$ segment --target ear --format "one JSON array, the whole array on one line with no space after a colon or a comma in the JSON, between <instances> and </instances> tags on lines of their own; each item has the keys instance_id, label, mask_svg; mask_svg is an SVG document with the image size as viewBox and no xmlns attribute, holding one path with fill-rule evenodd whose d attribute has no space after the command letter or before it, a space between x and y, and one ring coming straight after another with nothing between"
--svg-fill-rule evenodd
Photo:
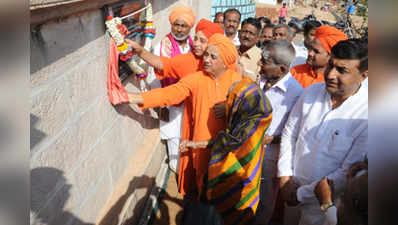
<instances>
[{"instance_id":1,"label":"ear","mask_svg":"<svg viewBox=\"0 0 398 225\"><path fill-rule=\"evenodd\" d=\"M368 70L367 70L361 74L361 77L362 81L366 79L368 76Z\"/></svg>"},{"instance_id":2,"label":"ear","mask_svg":"<svg viewBox=\"0 0 398 225\"><path fill-rule=\"evenodd\" d=\"M282 74L287 74L289 71L289 67L286 65L281 64L279 67Z\"/></svg>"}]
</instances>

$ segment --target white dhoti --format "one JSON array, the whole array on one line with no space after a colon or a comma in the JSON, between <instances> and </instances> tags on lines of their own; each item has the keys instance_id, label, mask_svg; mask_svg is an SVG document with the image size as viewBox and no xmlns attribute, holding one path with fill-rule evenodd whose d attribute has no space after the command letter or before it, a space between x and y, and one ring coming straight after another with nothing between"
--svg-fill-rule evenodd
<instances>
[{"instance_id":1,"label":"white dhoti","mask_svg":"<svg viewBox=\"0 0 398 225\"><path fill-rule=\"evenodd\" d=\"M277 163L279 156L279 145L271 144L273 145L268 145L265 152L264 157L262 168L262 173L260 191L260 202L256 214L256 220L255 224L258 225L268 224L270 221L273 214L276 202L279 186L279 184L276 179L277 169Z\"/></svg>"},{"instance_id":2,"label":"white dhoti","mask_svg":"<svg viewBox=\"0 0 398 225\"><path fill-rule=\"evenodd\" d=\"M162 140L167 140L167 144L169 161L170 170L171 168L174 172L178 172L179 154L179 147L181 136L182 121L184 109L183 105L179 106L172 106L168 107L169 111L169 122L160 121L160 135Z\"/></svg>"}]
</instances>

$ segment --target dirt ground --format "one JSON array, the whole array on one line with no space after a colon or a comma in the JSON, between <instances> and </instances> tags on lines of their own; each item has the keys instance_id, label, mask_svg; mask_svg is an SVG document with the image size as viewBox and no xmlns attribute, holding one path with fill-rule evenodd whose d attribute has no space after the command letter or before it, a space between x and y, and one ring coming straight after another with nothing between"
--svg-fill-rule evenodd
<instances>
[{"instance_id":1,"label":"dirt ground","mask_svg":"<svg viewBox=\"0 0 398 225\"><path fill-rule=\"evenodd\" d=\"M335 18L331 13L320 10L321 7L327 3L329 4L329 8L336 10L338 9L338 6L333 6L332 1L319 1L317 8L311 7L310 4L306 5L302 3L297 4L292 8L288 8L287 23L290 19L290 17L296 17L301 19L313 12L318 21L325 20L333 23L337 22ZM260 3L256 3L256 17L264 16L268 16L267 12L266 8L275 8L275 10L279 10L282 6L281 4L277 4L276 6L265 4ZM362 17L354 15L351 18L356 27L360 27L362 24ZM277 16L279 15L279 11L277 11ZM307 1L310 3L313 1Z\"/></svg>"},{"instance_id":2,"label":"dirt ground","mask_svg":"<svg viewBox=\"0 0 398 225\"><path fill-rule=\"evenodd\" d=\"M329 4L329 9L331 9L338 12L345 11L342 7L333 5L331 0L317 1L318 3L315 8L311 0L308 0L308 6L301 3L296 4L292 9L288 7L287 22L290 22L291 17L295 17L301 19L307 16L312 13L313 13L319 22L323 20L328 21L332 23L336 23L336 19L330 11L326 12L319 9L326 4ZM282 6L282 4L272 5L260 3L256 3L256 17L267 16L274 24L278 23L279 14L279 10ZM363 20L361 16L352 15L351 18L354 26L358 28L362 26ZM302 33L298 33L293 41L297 43L303 42L304 38ZM340 12L336 14L341 15Z\"/></svg>"}]
</instances>

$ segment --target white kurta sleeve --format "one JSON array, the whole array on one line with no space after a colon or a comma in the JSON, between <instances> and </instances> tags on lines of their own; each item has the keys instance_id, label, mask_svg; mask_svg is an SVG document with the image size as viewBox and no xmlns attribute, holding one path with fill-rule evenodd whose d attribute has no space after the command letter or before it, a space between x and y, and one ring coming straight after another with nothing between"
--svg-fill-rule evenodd
<instances>
[{"instance_id":1,"label":"white kurta sleeve","mask_svg":"<svg viewBox=\"0 0 398 225\"><path fill-rule=\"evenodd\" d=\"M368 127L366 126L361 132L354 140L353 144L347 155L338 169L326 176L328 179L333 181L335 197L336 197L345 190L346 184L346 176L347 172L352 164L359 161L363 161L368 150ZM317 201L314 191L316 185L319 180L317 180L310 184L306 185L302 185L297 191L297 197L298 201L302 203L311 202Z\"/></svg>"},{"instance_id":2,"label":"white kurta sleeve","mask_svg":"<svg viewBox=\"0 0 398 225\"><path fill-rule=\"evenodd\" d=\"M147 80L150 86L150 90L151 89L161 88L161 84L159 80L156 77L154 73L154 69L153 67L149 67L148 70L148 76ZM153 47L152 52L155 55L160 56L160 45L161 47L160 41L158 44Z\"/></svg>"},{"instance_id":3,"label":"white kurta sleeve","mask_svg":"<svg viewBox=\"0 0 398 225\"><path fill-rule=\"evenodd\" d=\"M303 102L304 95L302 95L297 101L291 112L283 130L281 136L281 146L279 158L278 163L278 172L277 177L288 176L293 176L293 156L295 151L295 147L298 136L300 129L303 112L303 108L304 100Z\"/></svg>"}]
</instances>

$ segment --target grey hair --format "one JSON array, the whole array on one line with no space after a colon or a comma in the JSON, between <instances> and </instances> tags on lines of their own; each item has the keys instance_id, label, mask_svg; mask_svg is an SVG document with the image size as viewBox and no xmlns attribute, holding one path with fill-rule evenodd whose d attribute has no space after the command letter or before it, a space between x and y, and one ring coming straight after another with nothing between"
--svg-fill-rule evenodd
<instances>
[{"instance_id":1,"label":"grey hair","mask_svg":"<svg viewBox=\"0 0 398 225\"><path fill-rule=\"evenodd\" d=\"M286 24L278 24L274 26L273 29L273 33L276 29L283 28L287 28L288 32L288 36L289 34L290 38L294 38L295 33L293 29L289 26Z\"/></svg>"},{"instance_id":2,"label":"grey hair","mask_svg":"<svg viewBox=\"0 0 398 225\"><path fill-rule=\"evenodd\" d=\"M277 40L272 40L265 45L262 54L263 58L268 58L270 53L270 50L273 49L275 54L273 59L275 63L280 64L286 65L288 68L292 64L295 58L296 53L294 48L290 42L284 39L275 39Z\"/></svg>"}]
</instances>

